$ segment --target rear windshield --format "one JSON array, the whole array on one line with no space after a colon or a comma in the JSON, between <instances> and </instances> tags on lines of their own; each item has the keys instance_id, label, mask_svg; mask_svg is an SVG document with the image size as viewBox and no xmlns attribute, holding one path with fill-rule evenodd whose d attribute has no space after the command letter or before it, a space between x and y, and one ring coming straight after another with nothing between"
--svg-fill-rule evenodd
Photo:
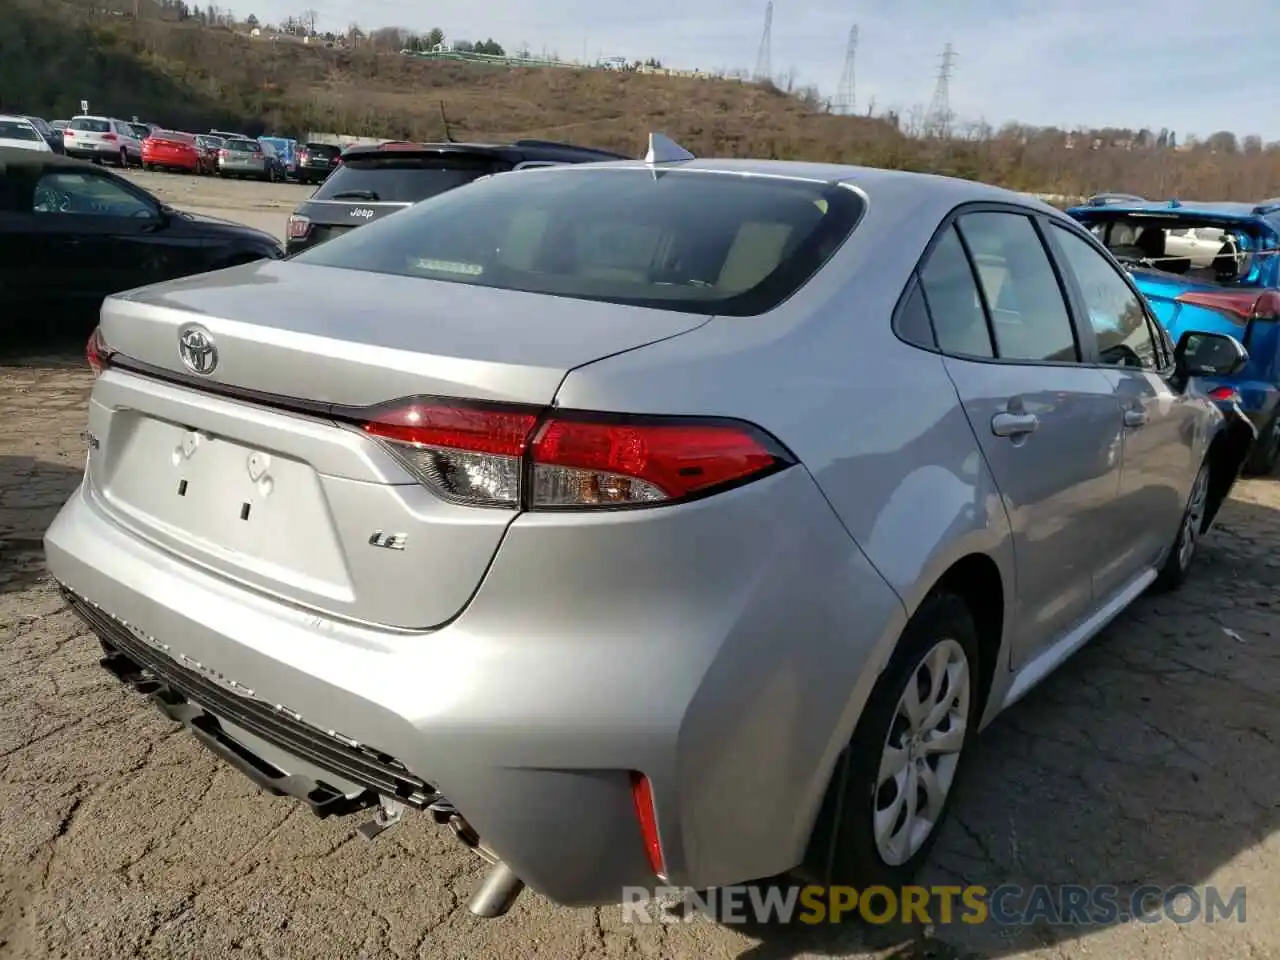
<instances>
[{"instance_id":1,"label":"rear windshield","mask_svg":"<svg viewBox=\"0 0 1280 960\"><path fill-rule=\"evenodd\" d=\"M71 120L70 129L78 131L105 133L110 132L111 128L109 121L96 119L84 118Z\"/></svg>"},{"instance_id":2,"label":"rear windshield","mask_svg":"<svg viewBox=\"0 0 1280 960\"><path fill-rule=\"evenodd\" d=\"M810 279L855 228L864 206L854 191L823 183L689 171L652 172L634 169L593 169L582 167L505 174L448 193L298 254L298 262L686 312L750 317L772 309Z\"/></svg>"},{"instance_id":3,"label":"rear windshield","mask_svg":"<svg viewBox=\"0 0 1280 960\"><path fill-rule=\"evenodd\" d=\"M310 143L305 145L304 149L310 153L319 156L330 158L340 155L341 151L338 147L328 144L320 144Z\"/></svg>"},{"instance_id":4,"label":"rear windshield","mask_svg":"<svg viewBox=\"0 0 1280 960\"><path fill-rule=\"evenodd\" d=\"M27 141L36 141L41 139L40 135L32 125L26 122L7 120L0 120L0 139Z\"/></svg>"},{"instance_id":5,"label":"rear windshield","mask_svg":"<svg viewBox=\"0 0 1280 960\"><path fill-rule=\"evenodd\" d=\"M314 200L345 199L387 202L415 203L461 186L485 175L507 167L489 159L458 157L445 160L439 158L389 157L347 158L314 194Z\"/></svg>"},{"instance_id":6,"label":"rear windshield","mask_svg":"<svg viewBox=\"0 0 1280 960\"><path fill-rule=\"evenodd\" d=\"M224 146L227 150L234 152L253 153L261 151L258 143L254 142L229 139L225 141Z\"/></svg>"},{"instance_id":7,"label":"rear windshield","mask_svg":"<svg viewBox=\"0 0 1280 960\"><path fill-rule=\"evenodd\" d=\"M1275 256L1275 245L1264 238L1255 225L1203 217L1176 218L1143 216L1139 214L1081 216L1082 223L1126 266L1163 272L1202 282L1249 284L1261 281L1262 252Z\"/></svg>"}]
</instances>

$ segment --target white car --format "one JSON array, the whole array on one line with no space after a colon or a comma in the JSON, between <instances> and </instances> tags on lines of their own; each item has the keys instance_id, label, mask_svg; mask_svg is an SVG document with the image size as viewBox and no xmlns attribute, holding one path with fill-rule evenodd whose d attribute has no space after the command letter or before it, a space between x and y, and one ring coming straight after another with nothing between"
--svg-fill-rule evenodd
<instances>
[{"instance_id":1,"label":"white car","mask_svg":"<svg viewBox=\"0 0 1280 960\"><path fill-rule=\"evenodd\" d=\"M16 116L0 115L0 147L9 147L49 153L53 152L46 140L29 120Z\"/></svg>"},{"instance_id":2,"label":"white car","mask_svg":"<svg viewBox=\"0 0 1280 960\"><path fill-rule=\"evenodd\" d=\"M80 115L73 118L64 131L63 138L65 154L70 157L101 162L109 162L124 167L141 164L141 141L129 123L109 117Z\"/></svg>"},{"instance_id":3,"label":"white car","mask_svg":"<svg viewBox=\"0 0 1280 960\"><path fill-rule=\"evenodd\" d=\"M1194 267L1209 267L1222 251L1226 237L1222 229L1215 227L1187 227L1167 230L1165 250L1168 257L1189 257Z\"/></svg>"}]
</instances>

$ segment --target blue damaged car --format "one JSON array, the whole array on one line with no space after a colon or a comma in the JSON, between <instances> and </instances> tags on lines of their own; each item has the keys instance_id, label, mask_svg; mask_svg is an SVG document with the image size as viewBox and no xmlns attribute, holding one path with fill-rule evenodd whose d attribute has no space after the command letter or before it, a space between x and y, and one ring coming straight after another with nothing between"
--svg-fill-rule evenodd
<instances>
[{"instance_id":1,"label":"blue damaged car","mask_svg":"<svg viewBox=\"0 0 1280 960\"><path fill-rule=\"evenodd\" d=\"M1249 354L1248 364L1234 376L1206 378L1205 387L1221 405L1239 407L1259 433L1245 470L1253 474L1270 473L1280 453L1280 265L1280 198L1259 203L1150 201L1129 194L1100 194L1066 212L1089 228L1126 268L1175 342L1188 331L1231 334L1245 344Z\"/></svg>"}]
</instances>

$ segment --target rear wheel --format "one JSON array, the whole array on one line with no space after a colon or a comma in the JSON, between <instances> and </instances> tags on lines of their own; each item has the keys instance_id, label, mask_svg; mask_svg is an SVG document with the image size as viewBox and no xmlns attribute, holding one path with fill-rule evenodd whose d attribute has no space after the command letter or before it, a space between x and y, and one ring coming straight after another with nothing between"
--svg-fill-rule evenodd
<instances>
[{"instance_id":1,"label":"rear wheel","mask_svg":"<svg viewBox=\"0 0 1280 960\"><path fill-rule=\"evenodd\" d=\"M956 594L941 592L930 595L910 620L889 663L872 692L846 752L833 777L806 861L830 883L862 888L880 884L895 891L907 884L927 857L949 805L979 714L978 635L968 605Z\"/></svg>"},{"instance_id":2,"label":"rear wheel","mask_svg":"<svg viewBox=\"0 0 1280 960\"><path fill-rule=\"evenodd\" d=\"M123 169L127 169L129 166L129 156L127 148L121 148L119 156L119 166Z\"/></svg>"}]
</instances>

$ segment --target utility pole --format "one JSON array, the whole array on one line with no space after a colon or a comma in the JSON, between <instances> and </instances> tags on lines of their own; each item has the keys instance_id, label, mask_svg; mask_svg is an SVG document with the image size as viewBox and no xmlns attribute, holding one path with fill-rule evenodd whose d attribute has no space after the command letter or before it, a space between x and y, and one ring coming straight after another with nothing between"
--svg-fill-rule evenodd
<instances>
[{"instance_id":1,"label":"utility pole","mask_svg":"<svg viewBox=\"0 0 1280 960\"><path fill-rule=\"evenodd\" d=\"M952 118L949 101L949 83L953 73L956 56L952 43L948 42L945 46L941 58L940 67L932 100L924 124L926 136L944 137L949 136Z\"/></svg>"}]
</instances>

